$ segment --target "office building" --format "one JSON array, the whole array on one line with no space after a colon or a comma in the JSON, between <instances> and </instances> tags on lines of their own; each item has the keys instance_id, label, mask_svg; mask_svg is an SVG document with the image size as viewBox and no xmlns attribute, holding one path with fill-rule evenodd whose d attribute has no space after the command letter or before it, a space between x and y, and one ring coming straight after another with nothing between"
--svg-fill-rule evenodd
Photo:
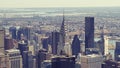
<instances>
[{"instance_id":1,"label":"office building","mask_svg":"<svg viewBox=\"0 0 120 68\"><path fill-rule=\"evenodd\" d=\"M79 52L80 54L80 41L77 35L75 35L73 39L71 49L72 47L72 55L78 55Z\"/></svg>"},{"instance_id":2,"label":"office building","mask_svg":"<svg viewBox=\"0 0 120 68\"><path fill-rule=\"evenodd\" d=\"M58 47L57 49L59 40L60 33L58 32L54 32L56 31L52 32L50 38L50 42L49 42L51 45L52 50L52 54L56 55L57 53Z\"/></svg>"},{"instance_id":3,"label":"office building","mask_svg":"<svg viewBox=\"0 0 120 68\"><path fill-rule=\"evenodd\" d=\"M65 55L68 56L72 56L72 52L71 45L69 42L66 42L64 47L65 51Z\"/></svg>"},{"instance_id":4,"label":"office building","mask_svg":"<svg viewBox=\"0 0 120 68\"><path fill-rule=\"evenodd\" d=\"M4 53L4 39L5 33L4 29L0 28L0 52Z\"/></svg>"},{"instance_id":5,"label":"office building","mask_svg":"<svg viewBox=\"0 0 120 68\"><path fill-rule=\"evenodd\" d=\"M110 54L109 53L109 49L108 42L109 40L107 36L104 36L104 55Z\"/></svg>"},{"instance_id":6,"label":"office building","mask_svg":"<svg viewBox=\"0 0 120 68\"><path fill-rule=\"evenodd\" d=\"M30 26L28 26L23 29L23 33L27 40L31 40L31 34L32 30L31 32L32 27Z\"/></svg>"},{"instance_id":7,"label":"office building","mask_svg":"<svg viewBox=\"0 0 120 68\"><path fill-rule=\"evenodd\" d=\"M42 43L42 47L48 51L48 41L49 43L48 37L43 37L45 38L41 38Z\"/></svg>"},{"instance_id":8,"label":"office building","mask_svg":"<svg viewBox=\"0 0 120 68\"><path fill-rule=\"evenodd\" d=\"M80 46L82 48L80 50L81 54L85 54L85 43L83 41Z\"/></svg>"},{"instance_id":9,"label":"office building","mask_svg":"<svg viewBox=\"0 0 120 68\"><path fill-rule=\"evenodd\" d=\"M81 64L77 62L75 65L75 68L81 68Z\"/></svg>"},{"instance_id":10,"label":"office building","mask_svg":"<svg viewBox=\"0 0 120 68\"><path fill-rule=\"evenodd\" d=\"M115 59L116 61L120 61L120 41L118 41L116 42L115 55Z\"/></svg>"},{"instance_id":11,"label":"office building","mask_svg":"<svg viewBox=\"0 0 120 68\"><path fill-rule=\"evenodd\" d=\"M34 55L33 60L33 68L37 68L36 63L36 59Z\"/></svg>"},{"instance_id":12,"label":"office building","mask_svg":"<svg viewBox=\"0 0 120 68\"><path fill-rule=\"evenodd\" d=\"M28 51L31 51L33 56L34 54L35 56L34 45L28 45Z\"/></svg>"},{"instance_id":13,"label":"office building","mask_svg":"<svg viewBox=\"0 0 120 68\"><path fill-rule=\"evenodd\" d=\"M33 68L33 56L31 51L23 51L23 68Z\"/></svg>"},{"instance_id":14,"label":"office building","mask_svg":"<svg viewBox=\"0 0 120 68\"><path fill-rule=\"evenodd\" d=\"M94 17L85 17L85 48L94 48Z\"/></svg>"},{"instance_id":15,"label":"office building","mask_svg":"<svg viewBox=\"0 0 120 68\"><path fill-rule=\"evenodd\" d=\"M52 68L51 65L52 67L51 60L44 60L41 65L42 67L43 68Z\"/></svg>"},{"instance_id":16,"label":"office building","mask_svg":"<svg viewBox=\"0 0 120 68\"><path fill-rule=\"evenodd\" d=\"M96 42L96 46L94 47L98 48L102 55L106 55L109 54L109 48L108 44L109 38L106 36L102 36L100 40Z\"/></svg>"},{"instance_id":17,"label":"office building","mask_svg":"<svg viewBox=\"0 0 120 68\"><path fill-rule=\"evenodd\" d=\"M19 28L17 32L17 40L21 40L22 28Z\"/></svg>"},{"instance_id":18,"label":"office building","mask_svg":"<svg viewBox=\"0 0 120 68\"><path fill-rule=\"evenodd\" d=\"M92 54L90 55L82 55L81 58L81 68L101 68L102 63L103 61L103 57L100 55Z\"/></svg>"},{"instance_id":19,"label":"office building","mask_svg":"<svg viewBox=\"0 0 120 68\"><path fill-rule=\"evenodd\" d=\"M112 60L105 60L102 64L102 68L120 68L120 63Z\"/></svg>"},{"instance_id":20,"label":"office building","mask_svg":"<svg viewBox=\"0 0 120 68\"><path fill-rule=\"evenodd\" d=\"M75 57L70 57L60 56L56 56L58 57L53 57L52 60L52 68L75 68Z\"/></svg>"},{"instance_id":21,"label":"office building","mask_svg":"<svg viewBox=\"0 0 120 68\"><path fill-rule=\"evenodd\" d=\"M17 49L9 49L11 50L6 50L5 53L8 57L9 55L9 67L12 68L22 68L22 56L20 55L20 51Z\"/></svg>"},{"instance_id":22,"label":"office building","mask_svg":"<svg viewBox=\"0 0 120 68\"><path fill-rule=\"evenodd\" d=\"M21 34L23 34L25 40L31 40L31 31L32 33L31 28L33 27L29 26L26 26L28 27L23 27L18 29L17 36L18 41L19 40L23 39L21 38Z\"/></svg>"},{"instance_id":23,"label":"office building","mask_svg":"<svg viewBox=\"0 0 120 68\"><path fill-rule=\"evenodd\" d=\"M46 52L48 51L44 49L42 49L40 50L39 51L37 55L37 67L40 68L41 68L41 65L44 60L51 60L52 55Z\"/></svg>"},{"instance_id":24,"label":"office building","mask_svg":"<svg viewBox=\"0 0 120 68\"><path fill-rule=\"evenodd\" d=\"M100 51L102 55L105 55L105 50L104 52L105 48L104 50L105 46L105 42L107 41L107 47L108 45L108 40L105 40L104 33L104 28L102 26L101 31L101 37L100 35L101 39L99 45L100 43Z\"/></svg>"},{"instance_id":25,"label":"office building","mask_svg":"<svg viewBox=\"0 0 120 68\"><path fill-rule=\"evenodd\" d=\"M58 47L57 54L60 55L64 55L65 51L64 49L65 43L65 35L66 37L65 28L65 21L64 16L63 14L63 19L60 30L60 33L58 46L57 49Z\"/></svg>"},{"instance_id":26,"label":"office building","mask_svg":"<svg viewBox=\"0 0 120 68\"><path fill-rule=\"evenodd\" d=\"M10 26L9 31L12 36L12 39L16 39L17 37L17 31L16 27L11 27Z\"/></svg>"},{"instance_id":27,"label":"office building","mask_svg":"<svg viewBox=\"0 0 120 68\"><path fill-rule=\"evenodd\" d=\"M5 42L4 40L5 47L4 45L5 50L8 50L14 48L13 41L13 39L9 36L7 37L5 37Z\"/></svg>"},{"instance_id":28,"label":"office building","mask_svg":"<svg viewBox=\"0 0 120 68\"><path fill-rule=\"evenodd\" d=\"M26 51L30 50L29 49L27 45L27 42L26 44L24 40L23 40L19 42L18 45L18 49L19 49L22 56L23 56L23 52Z\"/></svg>"},{"instance_id":29,"label":"office building","mask_svg":"<svg viewBox=\"0 0 120 68\"><path fill-rule=\"evenodd\" d=\"M10 68L9 65L9 57L7 56L2 53L0 53L0 68Z\"/></svg>"}]
</instances>

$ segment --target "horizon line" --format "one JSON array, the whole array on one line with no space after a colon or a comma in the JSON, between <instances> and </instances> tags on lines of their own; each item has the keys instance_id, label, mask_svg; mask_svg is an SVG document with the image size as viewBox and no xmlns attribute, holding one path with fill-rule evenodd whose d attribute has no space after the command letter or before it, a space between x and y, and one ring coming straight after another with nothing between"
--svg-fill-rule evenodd
<instances>
[{"instance_id":1,"label":"horizon line","mask_svg":"<svg viewBox=\"0 0 120 68\"><path fill-rule=\"evenodd\" d=\"M77 7L79 6L73 7L61 7L57 6L59 7L0 7L0 9L13 9L11 8L16 9L29 8L113 8L114 7L115 8L120 7L120 6L85 6Z\"/></svg>"}]
</instances>

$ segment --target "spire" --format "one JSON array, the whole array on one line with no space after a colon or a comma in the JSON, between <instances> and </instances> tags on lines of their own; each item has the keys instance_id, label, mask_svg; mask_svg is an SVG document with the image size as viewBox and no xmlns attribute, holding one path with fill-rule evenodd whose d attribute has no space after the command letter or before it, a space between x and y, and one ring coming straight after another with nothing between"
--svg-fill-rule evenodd
<instances>
[{"instance_id":1,"label":"spire","mask_svg":"<svg viewBox=\"0 0 120 68\"><path fill-rule=\"evenodd\" d=\"M65 45L65 24L64 11L63 13L63 18L60 30L60 34L59 41L58 51L58 55L65 55L62 53L65 53L64 47Z\"/></svg>"},{"instance_id":2,"label":"spire","mask_svg":"<svg viewBox=\"0 0 120 68\"><path fill-rule=\"evenodd\" d=\"M62 23L63 25L65 20L64 13L64 9L63 12L63 19Z\"/></svg>"},{"instance_id":3,"label":"spire","mask_svg":"<svg viewBox=\"0 0 120 68\"><path fill-rule=\"evenodd\" d=\"M61 33L65 33L65 22L64 11L63 12L63 18L60 31Z\"/></svg>"},{"instance_id":4,"label":"spire","mask_svg":"<svg viewBox=\"0 0 120 68\"><path fill-rule=\"evenodd\" d=\"M62 38L61 40L63 40L63 47L65 44L65 34L66 36L65 31L65 21L64 14L64 10L63 13L63 19L60 30L60 34Z\"/></svg>"}]
</instances>

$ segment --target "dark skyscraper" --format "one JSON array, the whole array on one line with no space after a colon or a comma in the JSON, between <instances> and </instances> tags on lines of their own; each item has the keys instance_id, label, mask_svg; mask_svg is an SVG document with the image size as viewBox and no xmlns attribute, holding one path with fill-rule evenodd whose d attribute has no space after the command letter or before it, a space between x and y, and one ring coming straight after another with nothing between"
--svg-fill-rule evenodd
<instances>
[{"instance_id":1,"label":"dark skyscraper","mask_svg":"<svg viewBox=\"0 0 120 68\"><path fill-rule=\"evenodd\" d=\"M9 30L12 35L12 38L15 39L17 38L16 30L17 32L16 27L10 27L10 29Z\"/></svg>"},{"instance_id":2,"label":"dark skyscraper","mask_svg":"<svg viewBox=\"0 0 120 68\"><path fill-rule=\"evenodd\" d=\"M94 17L85 17L85 48L94 48Z\"/></svg>"},{"instance_id":3,"label":"dark skyscraper","mask_svg":"<svg viewBox=\"0 0 120 68\"><path fill-rule=\"evenodd\" d=\"M41 41L42 39L42 44L44 49L48 50L48 38L42 38Z\"/></svg>"},{"instance_id":4,"label":"dark skyscraper","mask_svg":"<svg viewBox=\"0 0 120 68\"><path fill-rule=\"evenodd\" d=\"M60 57L56 57L52 58L52 68L75 68L75 57L66 57L58 56Z\"/></svg>"},{"instance_id":5,"label":"dark skyscraper","mask_svg":"<svg viewBox=\"0 0 120 68\"><path fill-rule=\"evenodd\" d=\"M116 42L115 55L115 59L116 61L120 61L120 56L119 58L120 52L120 41L118 42Z\"/></svg>"},{"instance_id":6,"label":"dark skyscraper","mask_svg":"<svg viewBox=\"0 0 120 68\"><path fill-rule=\"evenodd\" d=\"M23 27L18 30L17 35L17 39L20 40L22 39L21 36L22 33L25 39L26 40L30 40L31 38L31 27L29 26L25 27Z\"/></svg>"},{"instance_id":7,"label":"dark skyscraper","mask_svg":"<svg viewBox=\"0 0 120 68\"><path fill-rule=\"evenodd\" d=\"M50 39L50 40L49 44L50 42L52 49L52 54L56 55L57 53L58 47L57 49L59 41L59 37L60 33L58 32L52 32Z\"/></svg>"},{"instance_id":8,"label":"dark skyscraper","mask_svg":"<svg viewBox=\"0 0 120 68\"><path fill-rule=\"evenodd\" d=\"M19 42L18 45L18 49L19 49L22 56L23 56L23 52L26 51L28 51L28 48L27 43L23 42L25 41L23 40Z\"/></svg>"},{"instance_id":9,"label":"dark skyscraper","mask_svg":"<svg viewBox=\"0 0 120 68\"><path fill-rule=\"evenodd\" d=\"M105 60L103 65L102 63L102 68L120 68L119 62L117 63L116 61L110 60L106 60L106 62Z\"/></svg>"},{"instance_id":10,"label":"dark skyscraper","mask_svg":"<svg viewBox=\"0 0 120 68\"><path fill-rule=\"evenodd\" d=\"M24 51L23 54L23 68L33 68L33 56L31 51Z\"/></svg>"},{"instance_id":11,"label":"dark skyscraper","mask_svg":"<svg viewBox=\"0 0 120 68\"><path fill-rule=\"evenodd\" d=\"M80 53L80 41L77 35L75 35L73 40L72 43L72 47L71 45L72 49L72 55L78 55L76 54Z\"/></svg>"},{"instance_id":12,"label":"dark skyscraper","mask_svg":"<svg viewBox=\"0 0 120 68\"><path fill-rule=\"evenodd\" d=\"M27 40L31 40L31 28L32 27L28 26L24 28L24 34Z\"/></svg>"},{"instance_id":13,"label":"dark skyscraper","mask_svg":"<svg viewBox=\"0 0 120 68\"><path fill-rule=\"evenodd\" d=\"M22 28L20 28L19 30L18 28L17 35L17 40L21 40Z\"/></svg>"},{"instance_id":14,"label":"dark skyscraper","mask_svg":"<svg viewBox=\"0 0 120 68\"><path fill-rule=\"evenodd\" d=\"M47 58L48 54L46 49L43 49L39 50L39 51L37 55L37 68L41 68L41 65L43 61L48 59L48 56Z\"/></svg>"}]
</instances>

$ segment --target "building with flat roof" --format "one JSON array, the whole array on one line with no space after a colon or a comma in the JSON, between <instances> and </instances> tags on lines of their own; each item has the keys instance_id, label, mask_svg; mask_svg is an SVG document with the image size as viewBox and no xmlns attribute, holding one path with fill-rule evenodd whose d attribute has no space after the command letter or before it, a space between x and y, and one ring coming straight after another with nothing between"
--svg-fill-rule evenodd
<instances>
[{"instance_id":1,"label":"building with flat roof","mask_svg":"<svg viewBox=\"0 0 120 68\"><path fill-rule=\"evenodd\" d=\"M85 17L85 48L94 48L94 17Z\"/></svg>"},{"instance_id":2,"label":"building with flat roof","mask_svg":"<svg viewBox=\"0 0 120 68\"><path fill-rule=\"evenodd\" d=\"M120 41L118 41L116 42L115 55L115 59L116 61L120 61Z\"/></svg>"},{"instance_id":3,"label":"building with flat roof","mask_svg":"<svg viewBox=\"0 0 120 68\"><path fill-rule=\"evenodd\" d=\"M101 55L92 54L90 55L82 55L81 58L81 68L101 68L101 66L103 61L102 57L103 58Z\"/></svg>"},{"instance_id":4,"label":"building with flat roof","mask_svg":"<svg viewBox=\"0 0 120 68\"><path fill-rule=\"evenodd\" d=\"M9 57L7 56L2 53L0 53L0 68L10 68L9 65Z\"/></svg>"},{"instance_id":5,"label":"building with flat roof","mask_svg":"<svg viewBox=\"0 0 120 68\"><path fill-rule=\"evenodd\" d=\"M55 56L57 57L53 57L52 60L52 68L75 68L75 57L71 57L59 56Z\"/></svg>"},{"instance_id":6,"label":"building with flat roof","mask_svg":"<svg viewBox=\"0 0 120 68\"><path fill-rule=\"evenodd\" d=\"M17 49L9 49L11 50L6 50L5 53L8 57L9 55L9 67L12 68L22 68L22 56L20 55L20 51Z\"/></svg>"}]
</instances>

